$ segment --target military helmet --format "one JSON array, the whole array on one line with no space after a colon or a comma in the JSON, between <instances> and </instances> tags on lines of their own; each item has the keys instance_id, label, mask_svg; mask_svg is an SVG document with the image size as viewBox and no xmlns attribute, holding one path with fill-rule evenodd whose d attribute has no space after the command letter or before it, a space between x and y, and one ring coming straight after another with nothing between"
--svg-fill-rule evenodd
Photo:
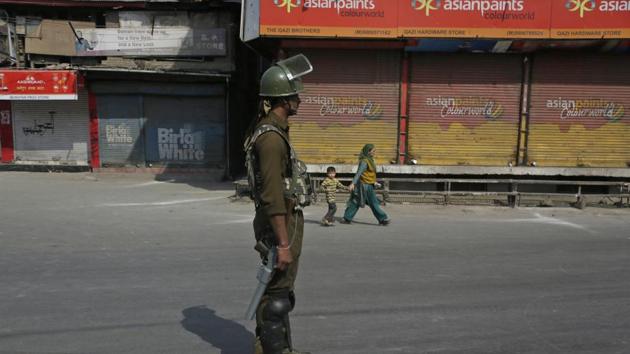
<instances>
[{"instance_id":1,"label":"military helmet","mask_svg":"<svg viewBox=\"0 0 630 354\"><path fill-rule=\"evenodd\" d=\"M301 77L311 72L314 69L308 59L303 54L299 54L290 58L277 62L263 73L260 83L260 91L259 95L263 97L285 97L295 95L303 91L304 89Z\"/></svg>"}]
</instances>

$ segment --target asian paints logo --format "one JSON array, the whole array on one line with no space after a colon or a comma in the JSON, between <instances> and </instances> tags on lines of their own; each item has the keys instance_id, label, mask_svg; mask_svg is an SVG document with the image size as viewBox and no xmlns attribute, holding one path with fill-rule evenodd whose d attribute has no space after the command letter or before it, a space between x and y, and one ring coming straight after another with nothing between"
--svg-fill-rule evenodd
<instances>
[{"instance_id":1,"label":"asian paints logo","mask_svg":"<svg viewBox=\"0 0 630 354\"><path fill-rule=\"evenodd\" d=\"M595 0L567 0L565 6L567 10L573 13L579 14L580 18L584 18L588 13L598 10L601 12L630 12L630 0L601 0L599 3Z\"/></svg>"},{"instance_id":2,"label":"asian paints logo","mask_svg":"<svg viewBox=\"0 0 630 354\"><path fill-rule=\"evenodd\" d=\"M453 116L458 117L483 117L488 120L495 120L501 117L504 112L504 107L499 103L490 98L478 97L445 97L439 96L437 97L427 97L426 102L427 106L441 107L441 117L445 118Z\"/></svg>"},{"instance_id":3,"label":"asian paints logo","mask_svg":"<svg viewBox=\"0 0 630 354\"><path fill-rule=\"evenodd\" d=\"M441 1L439 0L412 0L411 3L412 8L418 11L424 11L426 16L430 16L431 11L440 9Z\"/></svg>"},{"instance_id":4,"label":"asian paints logo","mask_svg":"<svg viewBox=\"0 0 630 354\"><path fill-rule=\"evenodd\" d=\"M374 12L378 14L378 16L371 12L368 14L359 15L361 11L374 10L376 9L375 0L304 0L304 9L335 9L338 15L354 17L382 17L379 12ZM277 2L283 3L291 0L273 0ZM298 7L301 0L295 0L298 1Z\"/></svg>"},{"instance_id":5,"label":"asian paints logo","mask_svg":"<svg viewBox=\"0 0 630 354\"><path fill-rule=\"evenodd\" d=\"M274 3L277 7L286 9L287 13L291 13L291 9L298 8L301 4L301 0L274 0Z\"/></svg>"},{"instance_id":6,"label":"asian paints logo","mask_svg":"<svg viewBox=\"0 0 630 354\"><path fill-rule=\"evenodd\" d=\"M609 121L614 122L618 121L625 116L625 110L624 105L603 99L569 99L558 97L560 98L547 100L546 105L547 108L559 110L561 119L598 118L603 118Z\"/></svg>"},{"instance_id":7,"label":"asian paints logo","mask_svg":"<svg viewBox=\"0 0 630 354\"><path fill-rule=\"evenodd\" d=\"M585 13L593 11L597 6L595 0L568 0L565 6L570 12L578 12L581 18L583 18Z\"/></svg>"},{"instance_id":8,"label":"asian paints logo","mask_svg":"<svg viewBox=\"0 0 630 354\"><path fill-rule=\"evenodd\" d=\"M381 105L363 97L337 96L305 96L302 103L320 105L319 112L320 116L341 115L358 115L362 116L367 120L377 120L381 118L383 114L383 108Z\"/></svg>"},{"instance_id":9,"label":"asian paints logo","mask_svg":"<svg viewBox=\"0 0 630 354\"><path fill-rule=\"evenodd\" d=\"M432 11L451 11L478 12L484 18L488 13L509 12L519 12L525 9L524 0L412 0L411 3L412 8L418 11L422 11L429 17Z\"/></svg>"}]
</instances>

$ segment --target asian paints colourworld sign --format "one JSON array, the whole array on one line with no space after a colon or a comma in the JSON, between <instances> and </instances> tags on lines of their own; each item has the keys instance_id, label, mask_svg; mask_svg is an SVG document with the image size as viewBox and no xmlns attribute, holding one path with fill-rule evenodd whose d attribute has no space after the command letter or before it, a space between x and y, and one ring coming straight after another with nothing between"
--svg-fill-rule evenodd
<instances>
[{"instance_id":1,"label":"asian paints colourworld sign","mask_svg":"<svg viewBox=\"0 0 630 354\"><path fill-rule=\"evenodd\" d=\"M398 2L394 0L260 0L260 34L264 36L273 36L290 37L294 36L315 37L333 37L340 36L345 37L370 38L397 38L397 14Z\"/></svg>"},{"instance_id":2,"label":"asian paints colourworld sign","mask_svg":"<svg viewBox=\"0 0 630 354\"><path fill-rule=\"evenodd\" d=\"M630 38L630 0L260 0L260 32L261 36L292 37L394 38L398 37L429 38L575 38Z\"/></svg>"},{"instance_id":3,"label":"asian paints colourworld sign","mask_svg":"<svg viewBox=\"0 0 630 354\"><path fill-rule=\"evenodd\" d=\"M550 21L549 0L413 0L399 5L399 35L405 37L458 37L462 38L475 37L504 38L545 38L549 36L549 25Z\"/></svg>"},{"instance_id":4,"label":"asian paints colourworld sign","mask_svg":"<svg viewBox=\"0 0 630 354\"><path fill-rule=\"evenodd\" d=\"M630 38L630 0L567 0L561 1L551 1L553 6L552 10L553 14L551 25L551 37L564 39L601 38Z\"/></svg>"}]
</instances>

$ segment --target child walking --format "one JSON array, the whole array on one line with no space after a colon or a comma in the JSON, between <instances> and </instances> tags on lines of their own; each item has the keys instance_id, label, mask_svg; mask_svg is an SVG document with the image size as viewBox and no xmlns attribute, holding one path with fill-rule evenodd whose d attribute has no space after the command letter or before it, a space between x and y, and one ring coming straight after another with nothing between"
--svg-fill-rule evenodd
<instances>
[{"instance_id":1,"label":"child walking","mask_svg":"<svg viewBox=\"0 0 630 354\"><path fill-rule=\"evenodd\" d=\"M328 209L327 213L324 217L321 222L323 226L332 226L334 223L334 216L337 210L336 201L336 195L337 189L341 189L348 190L348 188L335 178L336 174L336 169L332 166L327 167L327 176L323 182L321 183L320 188L324 191L326 196L326 200L328 204Z\"/></svg>"}]
</instances>

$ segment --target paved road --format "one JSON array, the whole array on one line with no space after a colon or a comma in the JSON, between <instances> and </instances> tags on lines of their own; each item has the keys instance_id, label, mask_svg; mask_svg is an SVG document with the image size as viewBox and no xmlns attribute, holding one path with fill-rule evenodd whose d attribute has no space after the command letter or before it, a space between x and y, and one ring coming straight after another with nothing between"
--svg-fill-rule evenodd
<instances>
[{"instance_id":1,"label":"paved road","mask_svg":"<svg viewBox=\"0 0 630 354\"><path fill-rule=\"evenodd\" d=\"M306 238L297 287L298 303L292 318L295 344L316 353L630 353L630 209L509 208L399 205L385 207L394 222L388 227L379 227L367 209L359 212L357 223L326 228L317 225L326 207L320 204L307 210ZM257 262L253 248L251 226L252 204L229 201L230 184L206 184L199 181L157 181L141 176L126 176L0 172L0 353L249 353L254 323L241 319L254 285Z\"/></svg>"}]
</instances>

